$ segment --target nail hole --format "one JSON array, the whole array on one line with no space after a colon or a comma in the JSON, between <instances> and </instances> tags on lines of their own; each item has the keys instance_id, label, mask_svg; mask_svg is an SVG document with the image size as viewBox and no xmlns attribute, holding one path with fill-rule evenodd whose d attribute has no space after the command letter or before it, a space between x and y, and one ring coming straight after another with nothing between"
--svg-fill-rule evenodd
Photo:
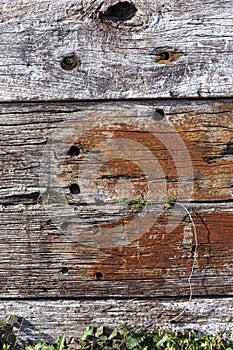
<instances>
[{"instance_id":1,"label":"nail hole","mask_svg":"<svg viewBox=\"0 0 233 350\"><path fill-rule=\"evenodd\" d=\"M185 53L176 48L164 48L158 47L154 49L153 49L151 53L150 54L154 55L154 59L157 63L162 64L173 64L177 61L183 56L185 55Z\"/></svg>"},{"instance_id":2,"label":"nail hole","mask_svg":"<svg viewBox=\"0 0 233 350\"><path fill-rule=\"evenodd\" d=\"M171 55L167 52L161 52L160 55L160 59L163 60L169 60L170 56Z\"/></svg>"},{"instance_id":3,"label":"nail hole","mask_svg":"<svg viewBox=\"0 0 233 350\"><path fill-rule=\"evenodd\" d=\"M80 192L80 188L78 184L74 183L70 185L69 189L71 194L79 194Z\"/></svg>"},{"instance_id":4,"label":"nail hole","mask_svg":"<svg viewBox=\"0 0 233 350\"><path fill-rule=\"evenodd\" d=\"M68 156L72 157L70 158L78 156L80 153L80 149L76 146L72 145L74 146L71 146L70 150L69 148L67 155L68 153Z\"/></svg>"},{"instance_id":5,"label":"nail hole","mask_svg":"<svg viewBox=\"0 0 233 350\"><path fill-rule=\"evenodd\" d=\"M75 69L73 68L77 68L79 67L81 63L80 58L75 55L70 55L65 57L64 57L61 62L61 68L68 71L71 70Z\"/></svg>"},{"instance_id":6,"label":"nail hole","mask_svg":"<svg viewBox=\"0 0 233 350\"><path fill-rule=\"evenodd\" d=\"M156 109L154 112L154 114L153 119L157 121L159 121L163 120L163 119L165 116L164 110L162 109Z\"/></svg>"},{"instance_id":7,"label":"nail hole","mask_svg":"<svg viewBox=\"0 0 233 350\"><path fill-rule=\"evenodd\" d=\"M96 272L95 275L95 279L98 280L102 280L103 278L103 274L100 272Z\"/></svg>"},{"instance_id":8,"label":"nail hole","mask_svg":"<svg viewBox=\"0 0 233 350\"><path fill-rule=\"evenodd\" d=\"M109 7L105 13L100 12L99 17L101 20L114 21L126 21L132 19L135 15L137 11L137 9L134 4L124 1L125 2L120 2L116 4Z\"/></svg>"},{"instance_id":9,"label":"nail hole","mask_svg":"<svg viewBox=\"0 0 233 350\"><path fill-rule=\"evenodd\" d=\"M68 274L69 270L67 267L62 267L61 272L61 273L65 275L66 274Z\"/></svg>"}]
</instances>

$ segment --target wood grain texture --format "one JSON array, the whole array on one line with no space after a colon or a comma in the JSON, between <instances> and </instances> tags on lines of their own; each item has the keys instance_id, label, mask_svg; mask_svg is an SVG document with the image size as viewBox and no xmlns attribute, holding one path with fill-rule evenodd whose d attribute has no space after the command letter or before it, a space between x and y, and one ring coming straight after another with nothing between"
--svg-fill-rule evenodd
<instances>
[{"instance_id":1,"label":"wood grain texture","mask_svg":"<svg viewBox=\"0 0 233 350\"><path fill-rule=\"evenodd\" d=\"M23 342L28 337L37 340L39 326L42 330L42 338L52 342L63 331L71 338L90 324L113 327L124 322L142 329L169 325L169 321L187 307L175 327L191 328L210 333L223 330L228 335L232 330L233 256L233 181L233 102L232 98L233 75L232 55L233 33L233 10L231 1L171 0L137 0L122 3L115 0L52 1L2 0L0 12L0 184L0 318L10 314L18 314L23 321L19 336ZM177 205L165 205L165 201L172 196L176 197ZM194 299L187 305L191 287ZM189 100L177 98L202 98ZM101 99L106 102L93 103Z\"/></svg>"},{"instance_id":2,"label":"wood grain texture","mask_svg":"<svg viewBox=\"0 0 233 350\"><path fill-rule=\"evenodd\" d=\"M0 25L1 38L0 47L0 72L1 80L0 95L1 101L44 100L88 99L182 97L232 97L233 74L232 69L232 56L233 18L232 1L226 0L220 2L196 0L170 1L134 0L136 11L130 19L127 13L116 11L111 15L111 7L117 4L117 0L99 1L67 1L61 0L29 1L3 0L1 4ZM61 67L64 57L76 55L78 62L77 69L65 70Z\"/></svg>"},{"instance_id":3,"label":"wood grain texture","mask_svg":"<svg viewBox=\"0 0 233 350\"><path fill-rule=\"evenodd\" d=\"M5 301L0 304L0 317L11 314L17 314L23 322L19 334L19 339L22 343L28 339L36 341L39 336L39 329L41 330L40 335L41 339L54 342L60 334L64 332L67 336L67 338L80 336L81 332L89 325L100 326L104 325L110 328L123 324L127 324L131 326L135 329L154 329L160 327L174 330L185 329L193 329L206 334L214 334L218 332L222 332L224 337L229 337L232 331L233 323L233 311L231 298L220 299L195 299L188 305L184 299L176 300L152 300L134 299L118 300L109 298L108 300L59 300L55 301L49 300L29 301ZM185 312L172 326L169 322L170 319L177 316L185 307L188 307Z\"/></svg>"},{"instance_id":4,"label":"wood grain texture","mask_svg":"<svg viewBox=\"0 0 233 350\"><path fill-rule=\"evenodd\" d=\"M2 105L0 112L0 132L1 152L0 156L1 166L0 200L1 204L31 202L35 201L35 196L40 190L39 175L43 167L42 156L45 155L44 162L48 161L44 150L47 144L56 147L58 131L65 130L70 133L68 139L63 142L64 146L61 170L66 167L66 176L62 178L64 188L73 181L78 174L80 162L88 161L93 163L93 159L85 158L87 152L104 139L111 139L111 133L115 132L115 139L126 139L134 141L143 146L148 158L152 152L163 168L163 172L168 184L168 196L176 193L178 177L175 161L176 156L170 153L171 149L176 150L180 144L173 145L169 144L169 137L176 133L176 142L183 140L186 151L182 154L177 153L177 157L183 157L184 164L186 164L185 156L190 155L193 169L193 177L185 182L193 182L193 192L186 194L186 198L191 196L192 201L228 201L232 199L232 174L233 170L232 155L233 122L232 101L209 101L205 102L177 101L164 102L137 102L83 103L51 104L47 105L39 104ZM73 143L79 145L82 153L79 158L70 158L67 153ZM139 170L131 165L131 178L135 171L139 178L139 183L144 181ZM113 171L110 166L102 171L106 179ZM156 111L163 110L165 114L164 120ZM160 139L167 131L167 140ZM120 162L118 171L124 172ZM163 120L159 122L158 117Z\"/></svg>"},{"instance_id":5,"label":"wood grain texture","mask_svg":"<svg viewBox=\"0 0 233 350\"><path fill-rule=\"evenodd\" d=\"M89 297L132 296L136 297L145 296L176 296L189 295L189 286L188 281L193 261L192 249L194 242L192 230L189 222L182 222L176 231L169 235L164 235L165 229L163 223L158 222L156 226L137 240L125 246L109 248L101 248L88 246L88 241L93 235L91 224L80 225L80 233L85 236L86 242L79 245L79 236L77 232L66 234L57 229L51 222L42 208L32 206L20 207L15 206L2 210L1 215L1 265L0 269L1 297L28 297ZM197 263L192 279L192 288L194 295L232 295L233 291L232 266L232 209L221 208L222 212L215 207L213 214L203 211L196 212L199 218L195 220L199 242ZM101 272L103 276L99 281L96 277L96 272ZM166 220L165 214L163 220Z\"/></svg>"},{"instance_id":6,"label":"wood grain texture","mask_svg":"<svg viewBox=\"0 0 233 350\"><path fill-rule=\"evenodd\" d=\"M111 201L117 194L110 192L116 188L118 179L125 190L131 181L131 188L135 189L137 197L147 193L147 179L140 168L134 165L139 161L150 159L149 168L155 163L161 166L167 186L164 196L178 194L177 189L183 181L186 186L193 181L193 193L182 192L182 203L188 207L196 227L198 244L197 257L191 282L194 295L232 295L232 251L233 216L232 194L232 101L199 102L191 101L151 102L133 102L36 104L22 104L2 105L0 117L1 165L1 207L0 216L1 254L0 277L2 298L13 297L60 297L163 296L188 296L190 292L188 281L193 266L195 247L195 231L190 218L186 211L160 206L159 217L148 226L148 212L156 212L156 206L143 208L121 207ZM109 194L100 201L88 200L96 188L85 186L87 194L80 185L81 194L69 195L68 190L71 183L89 179L92 174L87 171L80 174L80 167L88 165L95 167L94 154L101 154L102 148L95 149L106 138L111 141L118 140L123 144L123 140L137 141L136 155L141 155L130 163L130 159L124 159L125 154L121 152L122 161L107 169L103 162L101 176L94 174ZM50 163L51 177L66 201L55 203L47 197L40 196L41 186L40 178L45 172ZM178 143L168 143L175 136L184 143L192 162L193 178L185 177L177 179L177 164L182 168L185 159L177 163L179 156ZM48 149L58 157L58 167L62 172L54 172L55 166L46 158ZM81 153L73 158L67 154L72 144L78 145ZM134 221L138 226L130 231L125 229ZM115 156L110 142L110 147L103 151ZM126 178L124 171L128 163L131 170ZM169 222L175 225L171 232L166 230ZM164 118L156 111L164 109ZM71 137L70 130L75 134L75 143ZM158 189L163 179L157 178ZM80 195L87 196L85 205ZM96 151L88 158L92 147ZM60 144L64 152L60 154ZM148 158L152 153L155 159ZM163 133L166 138L161 141Z\"/></svg>"}]
</instances>

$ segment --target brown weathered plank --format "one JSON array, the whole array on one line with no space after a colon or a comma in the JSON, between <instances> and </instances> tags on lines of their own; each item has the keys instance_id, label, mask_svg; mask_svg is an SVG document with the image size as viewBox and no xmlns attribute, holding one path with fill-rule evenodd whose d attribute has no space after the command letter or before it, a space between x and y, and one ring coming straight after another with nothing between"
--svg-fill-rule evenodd
<instances>
[{"instance_id":1,"label":"brown weathered plank","mask_svg":"<svg viewBox=\"0 0 233 350\"><path fill-rule=\"evenodd\" d=\"M1 264L0 269L1 297L60 297L89 296L108 297L112 295L119 296L160 296L189 295L190 291L188 282L194 258L193 253L194 240L192 228L188 219L182 222L175 231L170 234L166 234L166 220L170 213L166 215L153 226L150 231L125 246L120 246L99 248L99 244L89 244L93 236L93 228L99 225L93 217L93 224L79 224L79 232L75 231L63 232L57 229L40 206L11 206L2 210L0 227L1 237ZM197 211L193 216L196 226L198 241L198 248L197 261L192 278L192 290L194 295L232 295L233 291L232 264L232 238L233 216L231 207L218 209L212 207ZM79 243L81 234L83 244ZM103 278L98 278L100 272ZM111 239L111 230L108 237Z\"/></svg>"},{"instance_id":2,"label":"brown weathered plank","mask_svg":"<svg viewBox=\"0 0 233 350\"><path fill-rule=\"evenodd\" d=\"M110 298L106 300L62 300L54 301L50 300L30 301L5 301L0 304L0 318L10 314L17 314L22 322L20 331L18 335L18 340L22 342L28 339L36 341L40 334L40 338L51 342L55 341L61 333L65 333L67 338L80 336L82 331L89 325L100 326L104 325L111 328L126 323L136 329L154 329L159 327L175 330L187 328L192 329L208 334L213 334L220 332L229 337L232 331L233 323L233 309L232 298L218 299L195 299L189 304L184 300L152 300L135 299L119 300ZM176 317L184 308L188 309L176 320L176 324L172 326L169 322L172 318Z\"/></svg>"},{"instance_id":3,"label":"brown weathered plank","mask_svg":"<svg viewBox=\"0 0 233 350\"><path fill-rule=\"evenodd\" d=\"M6 101L33 100L47 100L116 98L195 97L232 96L233 75L232 68L232 39L233 35L232 4L231 0L225 0L220 2L205 0L164 1L140 0L130 1L125 9L111 7L120 3L114 0L102 1L87 0L71 3L67 0L22 1L2 0L1 4L0 25L1 38L0 47L0 74L1 78L0 99ZM76 55L77 65L75 69L64 69L64 58Z\"/></svg>"},{"instance_id":4,"label":"brown weathered plank","mask_svg":"<svg viewBox=\"0 0 233 350\"><path fill-rule=\"evenodd\" d=\"M233 217L232 198L232 101L202 102L189 101L175 102L151 102L146 103L122 102L78 104L30 104L2 105L0 120L1 160L1 199L0 225L1 263L0 267L1 297L62 297L97 296L101 297L120 296L165 296L189 295L190 289L188 281L193 267L192 289L193 295L232 295L232 250ZM175 195L179 204L173 208L166 208L164 202L169 195ZM145 196L146 204L135 208L135 203L122 202L124 198L138 201L140 196ZM75 182L80 185L80 194L69 194L69 185ZM49 173L53 192L39 196L47 183ZM96 183L108 194L95 200ZM73 157L68 153L72 144L79 147L80 154ZM96 167L100 153L106 154L100 168ZM130 141L128 150L123 147L125 140ZM156 179L154 191L147 190ZM189 168L188 155L191 160L192 174ZM165 112L165 118L161 117L161 110ZM117 187L122 191L114 192ZM165 182L168 188L161 186ZM156 172L161 167L161 173Z\"/></svg>"},{"instance_id":5,"label":"brown weathered plank","mask_svg":"<svg viewBox=\"0 0 233 350\"><path fill-rule=\"evenodd\" d=\"M183 167L175 162L184 162L184 169L188 162L186 156L191 156L193 174L187 169L186 180L188 190L192 189L193 193L183 194L185 198L191 198L196 201L221 200L232 200L232 175L233 170L232 155L233 121L232 102L197 102L150 102L146 103L120 102L89 104L11 105L2 105L0 118L1 166L0 200L2 204L9 203L33 201L33 194L39 193L39 173L46 169L41 157L45 155L44 162L48 162L44 148L47 142L51 142L53 148L58 148L55 143L58 136L58 130L67 130L69 138L62 143L63 153L60 157L65 162L59 170L63 171L64 166L71 169L63 180L63 187L68 186L78 174L78 168L81 161L92 162L94 167L94 158L87 158L86 152L103 139L102 133L106 133L106 138L109 139L115 127L114 138L126 139L132 141L131 148L136 147L133 141L137 142L137 151L132 151L130 155L136 161L140 161L140 147L144 147L145 156L151 159L151 155L161 163L163 180L167 182L168 190L166 195L176 195L180 175L185 174L185 170L181 168L181 174L177 174L177 167ZM122 177L127 170L130 175L135 174L139 177L133 180L136 187L146 181L139 168L129 163L126 170L126 162L117 164ZM114 170L110 165L102 170L103 184L110 188L115 180L108 177ZM81 145L81 157L71 158L67 153L73 142ZM161 116L155 110L164 110L165 116L162 122L157 121ZM184 144L184 153L179 149L182 140ZM141 192L141 196L146 190L145 185ZM85 170L91 172L93 168ZM181 153L174 154L176 150ZM88 134L87 129L92 129ZM108 179L110 184L105 184ZM169 153L173 148L173 154ZM188 175L193 176L189 180ZM113 152L111 157L116 156ZM149 161L148 167L152 166Z\"/></svg>"}]
</instances>

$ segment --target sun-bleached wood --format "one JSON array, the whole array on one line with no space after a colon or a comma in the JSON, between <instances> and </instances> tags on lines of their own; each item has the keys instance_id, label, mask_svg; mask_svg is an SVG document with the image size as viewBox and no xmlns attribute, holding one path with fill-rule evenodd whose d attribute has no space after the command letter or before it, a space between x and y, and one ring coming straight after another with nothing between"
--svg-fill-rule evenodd
<instances>
[{"instance_id":1,"label":"sun-bleached wood","mask_svg":"<svg viewBox=\"0 0 233 350\"><path fill-rule=\"evenodd\" d=\"M127 19L127 14L121 13L123 20L118 21L112 17L106 17L109 8L119 2L115 0L101 1L88 0L71 2L67 0L21 1L1 0L0 25L1 38L0 45L0 101L42 100L91 99L181 97L232 97L233 75L232 53L233 35L233 15L232 2L228 0L221 1L193 0L174 1L166 0L137 0L132 1L137 11L132 18ZM78 63L77 69L65 70L60 66L64 58L76 54ZM169 54L169 58L163 55L164 52Z\"/></svg>"},{"instance_id":2,"label":"sun-bleached wood","mask_svg":"<svg viewBox=\"0 0 233 350\"><path fill-rule=\"evenodd\" d=\"M97 327L103 325L107 327L112 328L122 324L127 324L138 330L147 329L155 329L159 327L172 330L191 329L208 334L215 334L220 331L224 336L229 338L232 331L233 323L233 315L232 298L220 298L194 299L188 305L186 300L182 299L174 300L133 299L119 300L109 298L100 300L85 300L81 299L77 300L43 300L35 301L31 300L13 301L5 301L0 303L0 317L7 315L14 314L19 316L21 324L21 328L17 338L22 342L31 339L38 340L39 337L50 342L54 342L61 333L65 333L68 341L72 337L79 337L84 329L89 325L93 325ZM186 311L179 317L173 325L169 322L171 318L175 317L187 307Z\"/></svg>"}]
</instances>

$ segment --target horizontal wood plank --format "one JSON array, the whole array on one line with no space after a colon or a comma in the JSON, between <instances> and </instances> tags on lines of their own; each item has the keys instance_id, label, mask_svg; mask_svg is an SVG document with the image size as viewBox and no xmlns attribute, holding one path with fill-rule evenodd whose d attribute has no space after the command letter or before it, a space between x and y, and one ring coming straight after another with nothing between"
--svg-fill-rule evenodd
<instances>
[{"instance_id":1,"label":"horizontal wood plank","mask_svg":"<svg viewBox=\"0 0 233 350\"><path fill-rule=\"evenodd\" d=\"M1 106L0 123L1 198L0 227L1 263L0 267L1 297L50 297L169 296L190 295L190 278L193 295L232 295L232 251L233 216L232 197L232 120L232 101L137 102L129 102L50 104L7 104ZM166 203L167 196L176 196L177 205ZM43 192L46 185L51 183L55 194ZM95 199L96 187L105 190ZM80 194L75 186L71 189L72 184L79 184ZM101 153L105 157L99 160Z\"/></svg>"},{"instance_id":2,"label":"horizontal wood plank","mask_svg":"<svg viewBox=\"0 0 233 350\"><path fill-rule=\"evenodd\" d=\"M225 0L220 2L203 0L168 1L136 0L127 4L124 9L116 0L100 1L85 0L72 3L67 0L21 1L3 0L1 4L0 25L1 38L0 47L0 74L1 78L0 97L1 101L37 100L93 99L180 97L217 97L232 96L233 75L232 61L233 13L231 0Z\"/></svg>"},{"instance_id":3,"label":"horizontal wood plank","mask_svg":"<svg viewBox=\"0 0 233 350\"><path fill-rule=\"evenodd\" d=\"M65 192L68 186L77 180L80 164L84 162L93 164L93 167L85 168L86 175L96 169L96 159L93 154L88 158L88 153L96 144L106 148L101 142L105 139L128 140L131 150L129 162L115 164L107 162L109 166L102 169L102 185L108 187L109 192L113 191L114 179L114 171L118 171L125 181L123 185L127 186L126 172L128 172L137 191L141 195L147 191L145 183L155 181L149 168L152 164L151 160L160 162L162 168L156 177L162 176L161 182L167 182L167 196L172 195L178 196L178 186L184 176L183 187L186 182L189 193L182 193L184 198L189 198L193 201L228 201L232 199L232 175L233 170L232 155L233 121L232 101L206 102L173 102L124 103L118 102L107 103L63 104L2 105L0 115L0 141L1 149L0 158L1 164L0 203L5 204L37 202L40 190L40 175L48 170L47 165L48 161L45 149L49 147L56 149L62 163L57 174L58 181L63 181L61 186ZM66 155L73 143L80 148L81 153L77 158ZM147 167L149 180L147 181L138 167L142 166ZM117 153L109 150L111 158L122 157L122 150ZM144 152L144 157L148 157L148 163L142 161L140 152ZM65 130L67 136L63 141L61 133ZM85 191L90 191L84 181ZM131 163L138 162L138 166ZM66 175L59 175L64 171ZM165 118L160 114L165 113ZM59 142L55 139L60 137Z\"/></svg>"},{"instance_id":4,"label":"horizontal wood plank","mask_svg":"<svg viewBox=\"0 0 233 350\"><path fill-rule=\"evenodd\" d=\"M1 236L1 263L0 267L1 297L28 297L87 297L132 296L136 297L145 296L188 296L190 292L189 279L194 259L193 250L195 243L193 231L190 221L186 216L177 229L170 234L166 234L166 221L170 215L176 215L175 213L163 214L161 219L145 234L124 246L120 241L118 246L109 247L90 244L93 236L93 229L98 225L93 217L94 224L85 223L79 224L79 230L65 232L54 225L40 205L12 206L3 209L0 214L1 218L0 228ZM196 227L198 242L197 259L191 281L193 295L233 295L232 262L232 246L233 208L215 208L211 207L193 212L193 218ZM111 239L111 230L108 237ZM83 241L80 244L80 235Z\"/></svg>"},{"instance_id":5,"label":"horizontal wood plank","mask_svg":"<svg viewBox=\"0 0 233 350\"><path fill-rule=\"evenodd\" d=\"M18 341L22 343L30 339L35 341L39 338L53 343L61 333L65 333L68 341L73 337L78 337L87 326L92 325L97 326L104 326L112 328L122 324L127 324L138 330L164 328L172 330L191 329L208 334L215 334L220 331L224 337L230 337L233 325L232 315L233 315L232 298L218 299L209 299L194 299L188 304L186 300L159 300L131 299L121 300L117 299L97 300L65 300L15 301L5 301L0 303L0 318L12 314L19 316L21 327L18 336ZM188 309L179 317L172 326L169 321L183 311L185 307Z\"/></svg>"}]
</instances>

